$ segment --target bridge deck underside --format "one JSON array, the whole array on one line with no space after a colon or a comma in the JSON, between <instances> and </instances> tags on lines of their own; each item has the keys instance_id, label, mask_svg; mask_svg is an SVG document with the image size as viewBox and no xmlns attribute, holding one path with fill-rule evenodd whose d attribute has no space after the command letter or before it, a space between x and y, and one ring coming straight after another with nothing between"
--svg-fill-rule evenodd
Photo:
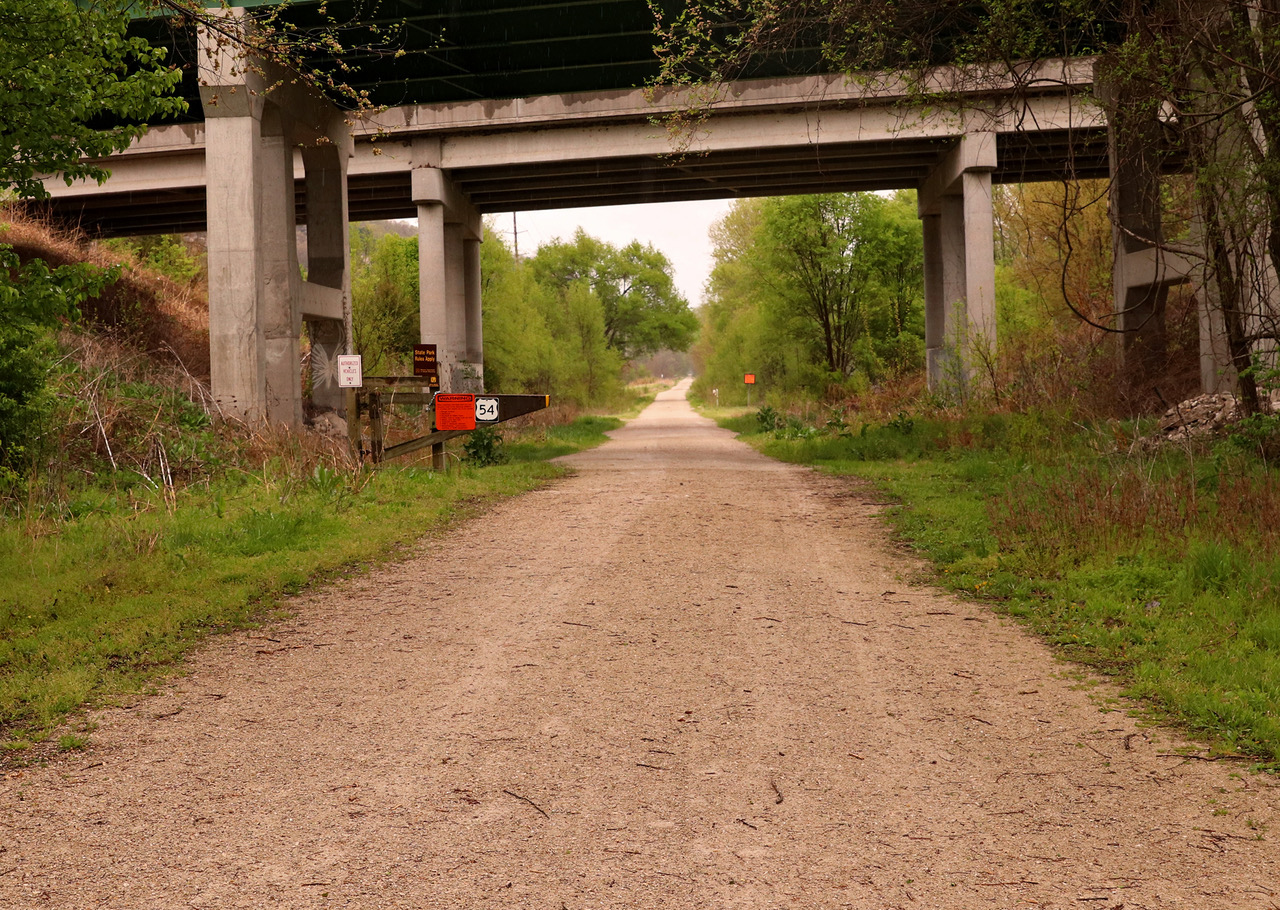
<instances>
[{"instance_id":1,"label":"bridge deck underside","mask_svg":"<svg viewBox=\"0 0 1280 910\"><path fill-rule=\"evenodd\" d=\"M947 138L904 138L888 140L676 156L643 155L506 167L454 168L450 176L481 213L846 191L886 190L918 187L954 143ZM121 192L59 198L44 204L54 219L100 236L202 231L206 226L204 186ZM1104 129L1005 134L1000 137L994 182L1011 183L1107 176L1106 135ZM349 177L349 210L352 221L416 217L408 169L375 173L352 172ZM305 223L305 196L301 180L297 185L298 223Z\"/></svg>"}]
</instances>

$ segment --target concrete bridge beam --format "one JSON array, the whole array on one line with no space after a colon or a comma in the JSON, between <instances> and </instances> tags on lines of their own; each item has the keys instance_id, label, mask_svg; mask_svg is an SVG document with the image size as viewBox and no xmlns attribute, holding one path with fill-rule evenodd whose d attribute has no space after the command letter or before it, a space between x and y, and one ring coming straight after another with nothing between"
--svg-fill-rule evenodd
<instances>
[{"instance_id":1,"label":"concrete bridge beam","mask_svg":"<svg viewBox=\"0 0 1280 910\"><path fill-rule=\"evenodd\" d=\"M996 336L994 281L994 225L991 176L997 165L994 132L966 133L919 189L919 209L924 235L924 253L927 369L930 390L959 398L966 395L995 362Z\"/></svg>"}]
</instances>

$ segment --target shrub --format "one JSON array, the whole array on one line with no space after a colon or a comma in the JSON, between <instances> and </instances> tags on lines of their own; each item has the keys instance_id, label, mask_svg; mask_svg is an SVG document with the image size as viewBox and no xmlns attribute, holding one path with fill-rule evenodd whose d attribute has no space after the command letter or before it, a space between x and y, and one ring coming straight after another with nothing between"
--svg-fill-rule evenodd
<instances>
[{"instance_id":1,"label":"shrub","mask_svg":"<svg viewBox=\"0 0 1280 910\"><path fill-rule=\"evenodd\" d=\"M463 445L466 461L477 466L486 466L506 463L509 459L508 453L504 450L504 440L502 434L494 427L480 427L468 436Z\"/></svg>"}]
</instances>

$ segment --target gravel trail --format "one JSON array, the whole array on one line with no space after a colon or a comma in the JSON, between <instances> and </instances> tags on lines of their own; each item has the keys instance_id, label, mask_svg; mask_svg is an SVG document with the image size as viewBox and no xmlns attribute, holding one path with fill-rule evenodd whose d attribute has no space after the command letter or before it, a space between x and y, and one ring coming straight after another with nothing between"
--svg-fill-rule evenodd
<instances>
[{"instance_id":1,"label":"gravel trail","mask_svg":"<svg viewBox=\"0 0 1280 910\"><path fill-rule=\"evenodd\" d=\"M164 694L101 715L90 751L0 778L0 908L700 908L1280 908L1280 790L1234 764L1170 757L1177 736L1142 725L1017 627L988 610L908 582L918 566L891 545L865 488L765 459L687 408L682 383L599 448L570 458L577 475L498 506L399 565L297 599L295 619L276 628L214 640Z\"/></svg>"}]
</instances>

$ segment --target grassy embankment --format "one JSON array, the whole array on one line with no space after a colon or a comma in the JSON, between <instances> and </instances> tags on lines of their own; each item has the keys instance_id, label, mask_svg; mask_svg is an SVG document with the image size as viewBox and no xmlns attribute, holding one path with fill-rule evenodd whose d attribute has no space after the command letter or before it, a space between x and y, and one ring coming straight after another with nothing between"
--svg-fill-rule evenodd
<instances>
[{"instance_id":1,"label":"grassy embankment","mask_svg":"<svg viewBox=\"0 0 1280 910\"><path fill-rule=\"evenodd\" d=\"M123 475L78 489L55 520L14 517L0 525L0 722L0 743L11 761L57 733L63 750L82 746L89 731L84 720L58 726L81 707L130 697L173 669L184 653L210 632L251 626L271 617L286 596L317 582L358 571L396 556L421 537L438 532L492 500L532 489L565 471L545 460L603 442L604 432L621 424L616 418L582 417L568 425L535 428L508 435L508 463L482 468L456 463L448 473L434 473L420 466L390 464L376 471L355 471L320 462L308 473L298 472L286 449L256 470L228 469L184 490L155 489Z\"/></svg>"},{"instance_id":2,"label":"grassy embankment","mask_svg":"<svg viewBox=\"0 0 1280 910\"><path fill-rule=\"evenodd\" d=\"M1028 624L1068 657L1113 677L1153 712L1211 743L1216 752L1249 756L1274 768L1280 759L1280 475L1229 441L1191 447L1166 446L1152 454L1131 454L1122 427L1090 432L1070 423L1006 414L943 422L901 416L887 424L814 429L796 423L764 433L754 413L721 420L769 456L867 479L893 497L892 520L903 538L931 560L942 583L966 596L985 600Z\"/></svg>"}]
</instances>

